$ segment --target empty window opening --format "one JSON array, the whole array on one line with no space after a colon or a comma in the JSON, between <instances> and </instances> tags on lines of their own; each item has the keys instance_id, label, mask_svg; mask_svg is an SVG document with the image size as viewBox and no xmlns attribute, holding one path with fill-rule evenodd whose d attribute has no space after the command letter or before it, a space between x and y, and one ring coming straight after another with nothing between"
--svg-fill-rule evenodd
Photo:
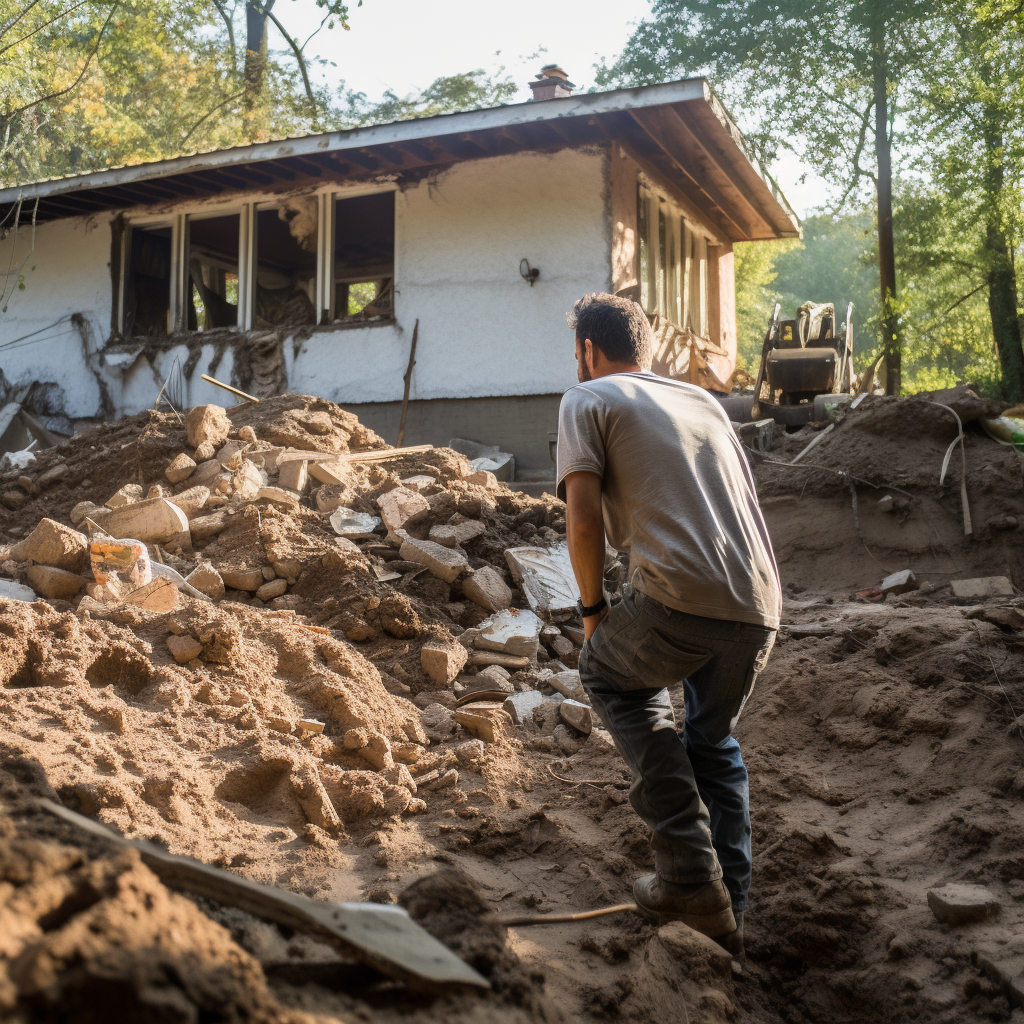
<instances>
[{"instance_id":1,"label":"empty window opening","mask_svg":"<svg viewBox=\"0 0 1024 1024\"><path fill-rule=\"evenodd\" d=\"M334 249L334 315L336 320L392 316L394 307L393 289L395 212L394 193L387 193L336 199L334 215L335 244Z\"/></svg>"},{"instance_id":2,"label":"empty window opening","mask_svg":"<svg viewBox=\"0 0 1024 1024\"><path fill-rule=\"evenodd\" d=\"M189 216L187 265L189 273L186 295L187 328L191 331L238 326L238 290L240 214L232 214L207 217Z\"/></svg>"},{"instance_id":3,"label":"empty window opening","mask_svg":"<svg viewBox=\"0 0 1024 1024\"><path fill-rule=\"evenodd\" d=\"M124 335L131 337L165 336L171 332L172 229L170 225L131 228L128 240L127 269L124 292Z\"/></svg>"},{"instance_id":4,"label":"empty window opening","mask_svg":"<svg viewBox=\"0 0 1024 1024\"><path fill-rule=\"evenodd\" d=\"M316 323L316 296L318 239L317 222L317 201L315 197L303 197L278 207L258 209L256 215L256 277L254 323L255 328L270 328L280 326L312 325Z\"/></svg>"},{"instance_id":5,"label":"empty window opening","mask_svg":"<svg viewBox=\"0 0 1024 1024\"><path fill-rule=\"evenodd\" d=\"M647 313L660 315L701 337L707 338L709 333L708 310L708 252L707 239L693 230L674 205L641 184L638 189L638 214L640 302Z\"/></svg>"}]
</instances>

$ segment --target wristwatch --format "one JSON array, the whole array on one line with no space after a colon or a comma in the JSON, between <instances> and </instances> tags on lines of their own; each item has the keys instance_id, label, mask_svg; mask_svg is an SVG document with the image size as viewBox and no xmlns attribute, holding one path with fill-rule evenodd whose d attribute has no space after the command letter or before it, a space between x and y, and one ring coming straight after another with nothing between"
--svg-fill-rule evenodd
<instances>
[{"instance_id":1,"label":"wristwatch","mask_svg":"<svg viewBox=\"0 0 1024 1024\"><path fill-rule=\"evenodd\" d=\"M603 595L598 603L588 606L584 606L581 599L577 601L576 608L577 612L583 619L597 614L607 607L607 601Z\"/></svg>"}]
</instances>

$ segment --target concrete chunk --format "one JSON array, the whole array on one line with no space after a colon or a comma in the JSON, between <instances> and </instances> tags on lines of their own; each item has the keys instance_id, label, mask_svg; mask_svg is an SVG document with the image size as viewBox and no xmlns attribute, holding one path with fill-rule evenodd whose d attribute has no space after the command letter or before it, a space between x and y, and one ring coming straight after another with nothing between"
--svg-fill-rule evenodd
<instances>
[{"instance_id":1,"label":"concrete chunk","mask_svg":"<svg viewBox=\"0 0 1024 1024\"><path fill-rule=\"evenodd\" d=\"M567 699L559 705L559 713L562 719L570 725L582 732L589 735L593 727L593 720L591 708L587 705L573 699Z\"/></svg>"},{"instance_id":2,"label":"concrete chunk","mask_svg":"<svg viewBox=\"0 0 1024 1024\"><path fill-rule=\"evenodd\" d=\"M209 404L192 408L187 415L185 423L188 443L191 447L195 448L208 441L214 444L219 444L225 440L232 429L232 424L224 408L217 405Z\"/></svg>"},{"instance_id":3,"label":"concrete chunk","mask_svg":"<svg viewBox=\"0 0 1024 1024\"><path fill-rule=\"evenodd\" d=\"M883 593L896 595L915 590L919 587L915 575L908 569L888 575L879 586Z\"/></svg>"},{"instance_id":4,"label":"concrete chunk","mask_svg":"<svg viewBox=\"0 0 1024 1024\"><path fill-rule=\"evenodd\" d=\"M70 472L69 467L63 463L58 463L38 476L35 482L37 487L41 490L65 478Z\"/></svg>"},{"instance_id":5,"label":"concrete chunk","mask_svg":"<svg viewBox=\"0 0 1024 1024\"><path fill-rule=\"evenodd\" d=\"M522 587L530 607L536 613L545 617L574 610L580 595L571 564L567 542L551 547L519 547L506 550L505 556L515 581Z\"/></svg>"},{"instance_id":6,"label":"concrete chunk","mask_svg":"<svg viewBox=\"0 0 1024 1024\"><path fill-rule=\"evenodd\" d=\"M421 666L430 679L439 687L443 688L450 685L464 666L468 657L468 652L461 644L441 641L428 641L421 649Z\"/></svg>"},{"instance_id":7,"label":"concrete chunk","mask_svg":"<svg viewBox=\"0 0 1024 1024\"><path fill-rule=\"evenodd\" d=\"M28 580L35 592L44 597L52 599L64 599L68 600L77 595L85 585L87 581L80 575L47 565L34 564L29 566L27 573Z\"/></svg>"},{"instance_id":8,"label":"concrete chunk","mask_svg":"<svg viewBox=\"0 0 1024 1024\"><path fill-rule=\"evenodd\" d=\"M511 670L526 668L531 664L529 657L509 655L498 651L478 651L474 650L469 659L469 664L476 666L490 666L495 665Z\"/></svg>"},{"instance_id":9,"label":"concrete chunk","mask_svg":"<svg viewBox=\"0 0 1024 1024\"><path fill-rule=\"evenodd\" d=\"M194 485L168 499L180 508L190 520L197 516L205 506L210 496L210 489L204 485Z\"/></svg>"},{"instance_id":10,"label":"concrete chunk","mask_svg":"<svg viewBox=\"0 0 1024 1024\"><path fill-rule=\"evenodd\" d=\"M189 525L192 537L197 540L202 540L222 532L229 524L231 520L229 514L223 511L219 511L192 519Z\"/></svg>"},{"instance_id":11,"label":"concrete chunk","mask_svg":"<svg viewBox=\"0 0 1024 1024\"><path fill-rule=\"evenodd\" d=\"M166 638L166 646L177 663L184 664L200 656L204 646L193 637L187 634L177 635L172 634Z\"/></svg>"},{"instance_id":12,"label":"concrete chunk","mask_svg":"<svg viewBox=\"0 0 1024 1024\"><path fill-rule=\"evenodd\" d=\"M341 820L316 771L311 767L305 767L292 772L292 787L296 798L310 823L330 832L335 832L341 829Z\"/></svg>"},{"instance_id":13,"label":"concrete chunk","mask_svg":"<svg viewBox=\"0 0 1024 1024\"><path fill-rule=\"evenodd\" d=\"M496 612L509 608L513 597L513 593L497 570L489 565L477 570L462 583L463 594L475 603L489 611Z\"/></svg>"},{"instance_id":14,"label":"concrete chunk","mask_svg":"<svg viewBox=\"0 0 1024 1024\"><path fill-rule=\"evenodd\" d=\"M435 576L449 583L453 582L469 565L467 556L459 549L449 549L428 540L422 541L407 536L400 547L400 554L402 559L424 565Z\"/></svg>"},{"instance_id":15,"label":"concrete chunk","mask_svg":"<svg viewBox=\"0 0 1024 1024\"><path fill-rule=\"evenodd\" d=\"M188 478L195 470L197 465L195 461L185 453L181 453L172 460L165 470L165 475L170 483L176 484Z\"/></svg>"},{"instance_id":16,"label":"concrete chunk","mask_svg":"<svg viewBox=\"0 0 1024 1024\"><path fill-rule=\"evenodd\" d=\"M253 569L218 569L226 587L244 591L255 592L264 584L264 578L260 568Z\"/></svg>"},{"instance_id":17,"label":"concrete chunk","mask_svg":"<svg viewBox=\"0 0 1024 1024\"><path fill-rule=\"evenodd\" d=\"M953 595L958 598L971 599L978 599L992 597L1014 597L1014 589L1010 580L1005 576L993 576L991 577L976 578L961 580L953 580L950 585Z\"/></svg>"},{"instance_id":18,"label":"concrete chunk","mask_svg":"<svg viewBox=\"0 0 1024 1024\"><path fill-rule=\"evenodd\" d=\"M544 681L566 697L581 703L589 703L582 684L578 670L568 670L547 677Z\"/></svg>"},{"instance_id":19,"label":"concrete chunk","mask_svg":"<svg viewBox=\"0 0 1024 1024\"><path fill-rule=\"evenodd\" d=\"M519 609L507 609L496 614L486 623L482 624L481 629L474 642L477 648L487 650L496 650L513 655L526 656L535 660L539 645L539 634L544 623L531 611Z\"/></svg>"},{"instance_id":20,"label":"concrete chunk","mask_svg":"<svg viewBox=\"0 0 1024 1024\"><path fill-rule=\"evenodd\" d=\"M116 509L135 502L141 501L143 497L143 489L141 485L135 484L126 484L113 494L105 503L107 509Z\"/></svg>"},{"instance_id":21,"label":"concrete chunk","mask_svg":"<svg viewBox=\"0 0 1024 1024\"><path fill-rule=\"evenodd\" d=\"M426 499L418 493L403 487L397 487L377 497L377 504L381 511L383 522L389 531L401 530L422 520L429 514L430 506Z\"/></svg>"},{"instance_id":22,"label":"concrete chunk","mask_svg":"<svg viewBox=\"0 0 1024 1024\"><path fill-rule=\"evenodd\" d=\"M278 480L279 486L296 492L300 494L304 492L308 483L308 463L300 461L285 462L280 467Z\"/></svg>"},{"instance_id":23,"label":"concrete chunk","mask_svg":"<svg viewBox=\"0 0 1024 1024\"><path fill-rule=\"evenodd\" d=\"M200 563L186 578L186 582L211 598L217 600L223 598L225 591L225 585L223 579L214 567L208 563Z\"/></svg>"},{"instance_id":24,"label":"concrete chunk","mask_svg":"<svg viewBox=\"0 0 1024 1024\"><path fill-rule=\"evenodd\" d=\"M535 690L529 690L512 694L503 702L502 707L509 715L514 723L519 724L532 720L533 712L536 707L546 703L554 703L560 701L560 697L547 696Z\"/></svg>"},{"instance_id":25,"label":"concrete chunk","mask_svg":"<svg viewBox=\"0 0 1024 1024\"><path fill-rule=\"evenodd\" d=\"M455 547L465 544L486 532L486 528L483 523L475 520L469 520L454 525L448 524L431 527L429 539L447 547Z\"/></svg>"},{"instance_id":26,"label":"concrete chunk","mask_svg":"<svg viewBox=\"0 0 1024 1024\"><path fill-rule=\"evenodd\" d=\"M158 612L174 611L179 606L179 591L174 582L168 578L160 577L129 594L124 600L124 604L139 607L149 611Z\"/></svg>"},{"instance_id":27,"label":"concrete chunk","mask_svg":"<svg viewBox=\"0 0 1024 1024\"><path fill-rule=\"evenodd\" d=\"M997 915L1000 910L1000 905L990 891L984 886L966 883L949 883L939 888L930 890L927 894L928 905L938 920L954 926L986 920Z\"/></svg>"},{"instance_id":28,"label":"concrete chunk","mask_svg":"<svg viewBox=\"0 0 1024 1024\"><path fill-rule=\"evenodd\" d=\"M300 501L300 497L298 493L284 488L271 486L263 486L257 491L256 498L259 500L265 500L280 505L293 508L298 507Z\"/></svg>"},{"instance_id":29,"label":"concrete chunk","mask_svg":"<svg viewBox=\"0 0 1024 1024\"><path fill-rule=\"evenodd\" d=\"M77 573L86 567L88 559L88 540L84 534L52 519L44 518L26 538L11 549L11 557L17 561L30 561Z\"/></svg>"},{"instance_id":30,"label":"concrete chunk","mask_svg":"<svg viewBox=\"0 0 1024 1024\"><path fill-rule=\"evenodd\" d=\"M511 720L501 706L491 703L480 702L467 704L455 710L454 719L476 737L488 743L495 743L501 738L504 729L511 725Z\"/></svg>"},{"instance_id":31,"label":"concrete chunk","mask_svg":"<svg viewBox=\"0 0 1024 1024\"><path fill-rule=\"evenodd\" d=\"M164 498L155 498L124 506L111 512L100 525L104 531L115 537L122 538L129 537L149 543L164 543L189 538L189 522L184 512L175 504Z\"/></svg>"}]
</instances>

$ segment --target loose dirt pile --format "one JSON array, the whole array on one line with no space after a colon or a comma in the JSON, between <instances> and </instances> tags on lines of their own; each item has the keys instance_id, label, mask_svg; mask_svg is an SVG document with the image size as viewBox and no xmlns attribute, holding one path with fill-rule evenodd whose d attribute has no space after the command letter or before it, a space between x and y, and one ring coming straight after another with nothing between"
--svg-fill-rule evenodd
<instances>
[{"instance_id":1,"label":"loose dirt pile","mask_svg":"<svg viewBox=\"0 0 1024 1024\"><path fill-rule=\"evenodd\" d=\"M630 912L584 922L503 929L495 916L560 914L629 901L632 878L652 866L646 833L627 803L628 774L604 731L560 696L576 696L579 634L568 612L535 621L505 552L525 545L556 552L564 540L564 507L507 490L446 449L380 462L289 463L282 450L342 455L384 449L384 442L329 402L292 395L201 417L214 438L197 444L174 415L143 413L52 449L0 485L3 574L23 584L58 578L25 560L30 551L82 581L71 597L0 604L0 1006L18 1019L342 1020L949 1021L1010 1019L1024 905L1024 717L1024 613L1016 596L958 602L949 580L999 574L1024 583L1020 458L987 438L972 421L994 411L963 391L941 396L964 420L972 536L963 536L958 452L942 488L938 472L957 423L925 400L867 399L796 465L783 466L817 434L811 427L781 438L756 472L786 587L785 628L738 727L751 777L756 867L746 961L734 966L680 926L652 927ZM321 943L227 907L169 892L132 854L116 853L35 809L33 798L46 795L137 838L318 899L398 902L493 983L490 994L423 997L345 960ZM212 600L177 591L139 598L92 580L83 530L121 511L151 508L178 499L189 528L148 547ZM926 892L946 882L981 882L1001 906L1000 916L962 927L937 921ZM875 603L852 597L902 568L915 572L919 589ZM500 701L519 693L516 725ZM609 562L608 581L622 580L624 566Z\"/></svg>"}]
</instances>

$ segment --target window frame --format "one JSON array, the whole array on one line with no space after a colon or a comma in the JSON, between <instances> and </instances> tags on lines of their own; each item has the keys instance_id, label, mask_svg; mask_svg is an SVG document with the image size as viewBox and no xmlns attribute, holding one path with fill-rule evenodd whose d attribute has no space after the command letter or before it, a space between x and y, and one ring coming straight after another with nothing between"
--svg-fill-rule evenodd
<instances>
[{"instance_id":1,"label":"window frame","mask_svg":"<svg viewBox=\"0 0 1024 1024\"><path fill-rule=\"evenodd\" d=\"M397 321L400 218L396 201L393 235L392 288L392 315L374 323L335 321L334 255L336 202L342 199L389 193L397 198L398 186L378 184L322 189L314 193L250 194L243 203L237 200L181 207L172 212L128 214L120 222L120 261L116 293L113 297L117 314L118 334L122 340L143 340L126 335L128 280L131 270L130 240L132 229L171 226L170 330L165 337L206 333L188 330L187 302L189 222L194 217L206 218L235 214L239 216L238 314L236 326L217 329L247 333L255 328L256 218L258 210L281 206L296 196L315 195L317 200L318 240L316 267L316 327L325 329L358 326L380 326ZM309 325L295 325L296 329Z\"/></svg>"}]
</instances>

